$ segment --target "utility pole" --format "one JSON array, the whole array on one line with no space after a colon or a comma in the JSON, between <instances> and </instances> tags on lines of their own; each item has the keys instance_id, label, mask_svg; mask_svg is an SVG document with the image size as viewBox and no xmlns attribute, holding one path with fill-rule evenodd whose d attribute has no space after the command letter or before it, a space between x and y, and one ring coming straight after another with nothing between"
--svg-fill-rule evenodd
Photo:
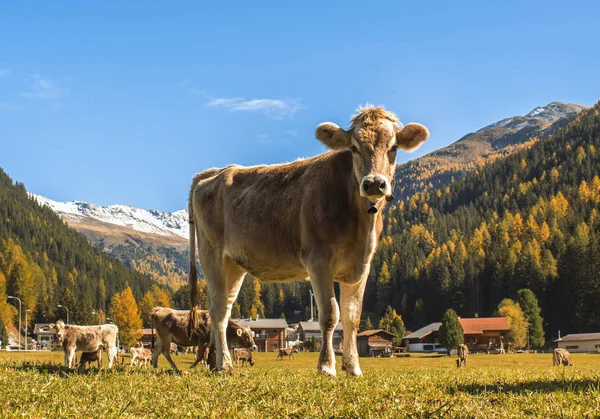
<instances>
[{"instance_id":1,"label":"utility pole","mask_svg":"<svg viewBox=\"0 0 600 419\"><path fill-rule=\"evenodd\" d=\"M314 321L313 310L313 299L314 295L311 288L311 290L309 290L310 298L310 318L309 320L310 322Z\"/></svg>"},{"instance_id":2,"label":"utility pole","mask_svg":"<svg viewBox=\"0 0 600 419\"><path fill-rule=\"evenodd\" d=\"M14 299L18 300L19 304L19 322L18 339L18 343L20 349L21 343L21 306L22 304L20 298L13 296L8 296L8 299Z\"/></svg>"},{"instance_id":3,"label":"utility pole","mask_svg":"<svg viewBox=\"0 0 600 419\"><path fill-rule=\"evenodd\" d=\"M27 329L28 323L28 313L30 312L30 308L26 310L25 328L25 351L27 351L28 345L28 327Z\"/></svg>"}]
</instances>

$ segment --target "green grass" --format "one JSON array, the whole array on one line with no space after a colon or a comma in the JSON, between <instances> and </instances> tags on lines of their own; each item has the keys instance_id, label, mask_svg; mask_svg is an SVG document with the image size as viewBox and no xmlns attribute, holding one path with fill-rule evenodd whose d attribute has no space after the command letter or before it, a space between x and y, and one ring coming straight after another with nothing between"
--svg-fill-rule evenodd
<instances>
[{"instance_id":1,"label":"green grass","mask_svg":"<svg viewBox=\"0 0 600 419\"><path fill-rule=\"evenodd\" d=\"M174 360L185 371L180 375L169 373L162 357L159 371L136 369L126 366L110 371L93 369L83 373L67 371L62 367L62 353L22 353L0 352L0 417L127 417L302 418L457 417L500 418L543 417L600 417L600 355L573 354L574 367L552 367L551 354L470 355L468 368L456 369L455 358L416 356L398 359L361 359L364 376L360 378L346 378L339 369L342 359L338 358L338 379L321 376L316 373L317 353L298 353L295 360L276 361L276 353L257 353L255 367L237 368L234 376L208 373L199 368L193 371L185 370L192 362L192 355L175 356Z\"/></svg>"}]
</instances>

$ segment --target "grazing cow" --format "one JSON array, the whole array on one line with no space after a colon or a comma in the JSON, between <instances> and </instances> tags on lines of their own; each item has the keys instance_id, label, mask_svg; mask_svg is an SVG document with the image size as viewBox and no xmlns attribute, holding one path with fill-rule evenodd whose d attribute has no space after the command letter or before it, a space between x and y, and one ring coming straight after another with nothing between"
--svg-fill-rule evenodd
<instances>
[{"instance_id":1,"label":"grazing cow","mask_svg":"<svg viewBox=\"0 0 600 419\"><path fill-rule=\"evenodd\" d=\"M76 351L91 352L96 352L102 347L107 350L108 356L108 367L111 368L117 357L117 352L116 341L118 333L118 327L113 324L108 324L93 326L84 326L66 325L60 320L55 324L51 324L49 328L57 330L56 336L63 345L65 365L69 368L75 368L75 355Z\"/></svg>"},{"instance_id":2,"label":"grazing cow","mask_svg":"<svg viewBox=\"0 0 600 419\"><path fill-rule=\"evenodd\" d=\"M467 365L467 359L469 354L469 350L466 344L460 344L457 348L458 359L456 360L457 364L457 368L462 366L466 367Z\"/></svg>"},{"instance_id":3,"label":"grazing cow","mask_svg":"<svg viewBox=\"0 0 600 419\"><path fill-rule=\"evenodd\" d=\"M281 359L282 361L284 356L286 356L291 359L295 358L294 357L294 353L298 353L298 351L297 347L293 347L289 348L280 348L278 351L278 355L277 360Z\"/></svg>"},{"instance_id":4,"label":"grazing cow","mask_svg":"<svg viewBox=\"0 0 600 419\"><path fill-rule=\"evenodd\" d=\"M237 367L239 364L240 359L242 362L242 366L245 366L246 361L247 362L252 366L254 366L254 362L252 352L250 349L244 348L234 348L233 351L233 357Z\"/></svg>"},{"instance_id":5,"label":"grazing cow","mask_svg":"<svg viewBox=\"0 0 600 419\"><path fill-rule=\"evenodd\" d=\"M85 368L87 363L91 364L93 362L97 362L98 369L99 368L101 368L102 360L102 352L103 348L101 347L95 352L83 352L81 355L79 364L79 368L81 369Z\"/></svg>"},{"instance_id":6,"label":"grazing cow","mask_svg":"<svg viewBox=\"0 0 600 419\"><path fill-rule=\"evenodd\" d=\"M423 125L412 123L402 127L396 116L382 108L366 107L353 117L349 130L345 130L332 123L321 123L316 130L316 138L333 151L291 163L268 166L243 167L234 165L221 169L210 169L194 176L189 197L190 233L190 285L192 326L196 324L197 296L196 243L201 266L205 276L216 356L217 370L232 370L226 335L227 322L246 273L264 282L304 280L310 278L317 304L323 341L317 369L327 375L336 375L332 335L340 315L334 292L334 282L339 282L341 290L341 319L344 330L343 368L348 375L361 375L356 339L362 308L363 296L372 258L383 226L383 212L386 200L391 200L397 150L413 151L424 142L430 133Z\"/></svg>"},{"instance_id":7,"label":"grazing cow","mask_svg":"<svg viewBox=\"0 0 600 419\"><path fill-rule=\"evenodd\" d=\"M156 307L151 310L152 326L156 331L157 338L156 344L153 348L152 365L157 369L158 358L162 352L173 369L177 371L177 368L171 357L168 349L172 343L182 346L197 346L196 358L191 367L195 367L199 362L207 359L210 336L210 317L207 310L198 310L197 314L199 322L191 337L188 335L190 318L188 310L176 310L168 308ZM241 326L230 319L227 331L227 338L243 347L257 349L250 328Z\"/></svg>"},{"instance_id":8,"label":"grazing cow","mask_svg":"<svg viewBox=\"0 0 600 419\"><path fill-rule=\"evenodd\" d=\"M141 347L130 348L131 360L131 365L134 366L138 365L139 366L144 365L144 368L146 368L149 361L151 361L152 355L152 351L149 349Z\"/></svg>"},{"instance_id":9,"label":"grazing cow","mask_svg":"<svg viewBox=\"0 0 600 419\"><path fill-rule=\"evenodd\" d=\"M571 355L569 351L565 349L561 348L555 348L553 351L553 366L572 366L571 359Z\"/></svg>"}]
</instances>

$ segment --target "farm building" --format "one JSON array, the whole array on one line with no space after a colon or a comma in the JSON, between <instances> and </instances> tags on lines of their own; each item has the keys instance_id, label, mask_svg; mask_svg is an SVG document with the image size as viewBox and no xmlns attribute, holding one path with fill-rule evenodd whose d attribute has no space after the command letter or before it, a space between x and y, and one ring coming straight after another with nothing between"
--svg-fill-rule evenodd
<instances>
[{"instance_id":1,"label":"farm building","mask_svg":"<svg viewBox=\"0 0 600 419\"><path fill-rule=\"evenodd\" d=\"M464 331L464 342L472 352L499 352L506 334L509 330L507 317L494 317L492 318L459 318L459 321ZM441 323L437 321L408 335L404 338L408 343L410 352L446 352L446 349L441 346L438 342L438 333Z\"/></svg>"},{"instance_id":2,"label":"farm building","mask_svg":"<svg viewBox=\"0 0 600 419\"><path fill-rule=\"evenodd\" d=\"M317 346L317 349L321 347L322 337L319 322L314 321L312 322L300 322L300 325L298 329L300 336L300 340L304 342L311 340L314 336ZM338 323L334 330L333 337L333 344L334 350L341 350L343 345L342 343L343 337L343 331L341 323Z\"/></svg>"},{"instance_id":3,"label":"farm building","mask_svg":"<svg viewBox=\"0 0 600 419\"><path fill-rule=\"evenodd\" d=\"M254 333L254 339L259 351L264 352L272 351L286 347L286 332L288 325L285 319L260 319L258 318L254 319L234 319L239 325L250 328Z\"/></svg>"},{"instance_id":4,"label":"farm building","mask_svg":"<svg viewBox=\"0 0 600 419\"><path fill-rule=\"evenodd\" d=\"M373 330L368 330L358 333L357 338L358 352L360 357L379 357L387 354L391 354L392 348L392 341L395 336L391 333L382 329L377 329Z\"/></svg>"},{"instance_id":5,"label":"farm building","mask_svg":"<svg viewBox=\"0 0 600 419\"><path fill-rule=\"evenodd\" d=\"M35 323L33 335L35 336L36 341L40 343L42 349L45 348L51 349L53 346L58 345L58 341L56 337L56 330L50 328L50 324L42 323Z\"/></svg>"},{"instance_id":6,"label":"farm building","mask_svg":"<svg viewBox=\"0 0 600 419\"><path fill-rule=\"evenodd\" d=\"M554 341L556 342L559 348L567 349L568 351L576 353L600 353L600 333L584 333L582 334L569 334Z\"/></svg>"}]
</instances>

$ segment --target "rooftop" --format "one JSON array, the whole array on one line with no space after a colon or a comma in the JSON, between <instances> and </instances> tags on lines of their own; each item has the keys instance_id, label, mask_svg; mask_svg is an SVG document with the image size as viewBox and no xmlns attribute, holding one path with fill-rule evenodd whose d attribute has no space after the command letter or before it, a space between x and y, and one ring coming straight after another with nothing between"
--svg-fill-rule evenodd
<instances>
[{"instance_id":1,"label":"rooftop","mask_svg":"<svg viewBox=\"0 0 600 419\"><path fill-rule=\"evenodd\" d=\"M507 317L493 317L491 318L459 318L459 322L463 328L465 335L480 335L484 333L484 331L508 331L509 329ZM404 337L404 339L421 339L434 332L438 332L441 325L440 321L428 325Z\"/></svg>"},{"instance_id":2,"label":"rooftop","mask_svg":"<svg viewBox=\"0 0 600 419\"><path fill-rule=\"evenodd\" d=\"M270 319L267 318L263 319L232 319L241 326L248 327L252 329L287 329L288 325L286 320L281 318L276 318Z\"/></svg>"},{"instance_id":3,"label":"rooftop","mask_svg":"<svg viewBox=\"0 0 600 419\"><path fill-rule=\"evenodd\" d=\"M554 340L554 342L577 341L581 341L600 340L600 333L583 333L581 334L569 334L559 339Z\"/></svg>"},{"instance_id":4,"label":"rooftop","mask_svg":"<svg viewBox=\"0 0 600 419\"><path fill-rule=\"evenodd\" d=\"M320 327L319 322L314 321L312 322L300 322L300 329L301 327L304 332L319 332L321 331ZM343 329L340 321L335 328L334 330L337 331L342 331Z\"/></svg>"},{"instance_id":5,"label":"rooftop","mask_svg":"<svg viewBox=\"0 0 600 419\"><path fill-rule=\"evenodd\" d=\"M381 333L389 335L390 337L394 337L395 336L394 334L383 329L374 329L370 330L366 330L357 334L357 336L372 336Z\"/></svg>"},{"instance_id":6,"label":"rooftop","mask_svg":"<svg viewBox=\"0 0 600 419\"><path fill-rule=\"evenodd\" d=\"M52 334L56 334L56 330L54 329L50 329L50 324L48 323L36 323L34 327L34 331L33 334L36 335L40 333Z\"/></svg>"}]
</instances>

